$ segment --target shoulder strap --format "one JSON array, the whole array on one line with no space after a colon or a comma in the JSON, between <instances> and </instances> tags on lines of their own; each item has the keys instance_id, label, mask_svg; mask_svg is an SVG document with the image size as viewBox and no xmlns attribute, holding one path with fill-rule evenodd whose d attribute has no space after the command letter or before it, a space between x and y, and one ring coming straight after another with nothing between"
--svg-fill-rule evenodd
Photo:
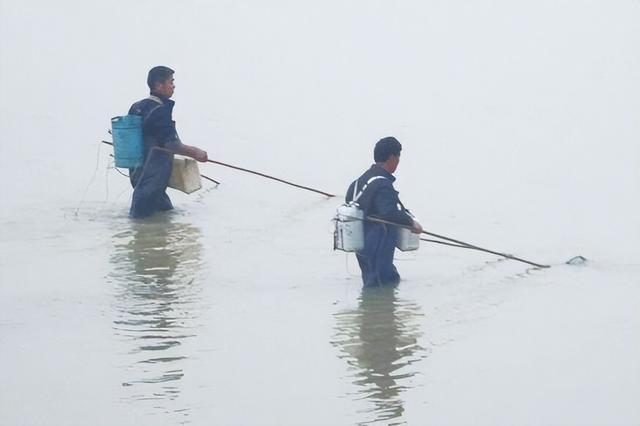
<instances>
[{"instance_id":1,"label":"shoulder strap","mask_svg":"<svg viewBox=\"0 0 640 426\"><path fill-rule=\"evenodd\" d=\"M363 187L361 191L356 195L358 180L355 181L352 203L356 203L358 199L362 196L369 184L378 179L386 179L386 177L378 175L379 176L374 176L369 179Z\"/></svg>"},{"instance_id":2,"label":"shoulder strap","mask_svg":"<svg viewBox=\"0 0 640 426\"><path fill-rule=\"evenodd\" d=\"M158 97L153 95L150 95L147 99L156 102L157 104L152 107L147 113L143 115L143 122L146 122L153 112L158 109L164 105L163 101Z\"/></svg>"},{"instance_id":3,"label":"shoulder strap","mask_svg":"<svg viewBox=\"0 0 640 426\"><path fill-rule=\"evenodd\" d=\"M150 95L147 99L152 100L160 104L161 105L163 105L163 101L158 97L154 95Z\"/></svg>"}]
</instances>

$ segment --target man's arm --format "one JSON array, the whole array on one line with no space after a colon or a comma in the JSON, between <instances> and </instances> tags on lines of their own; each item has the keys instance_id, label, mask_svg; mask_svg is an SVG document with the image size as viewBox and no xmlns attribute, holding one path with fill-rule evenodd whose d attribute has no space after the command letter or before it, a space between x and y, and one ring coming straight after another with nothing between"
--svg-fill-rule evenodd
<instances>
[{"instance_id":1,"label":"man's arm","mask_svg":"<svg viewBox=\"0 0 640 426\"><path fill-rule=\"evenodd\" d=\"M190 157L200 162L208 162L208 157L207 152L203 150L196 147L183 144L177 139L176 149L175 153L182 155Z\"/></svg>"},{"instance_id":2,"label":"man's arm","mask_svg":"<svg viewBox=\"0 0 640 426\"><path fill-rule=\"evenodd\" d=\"M178 137L175 128L175 124L171 118L171 116L166 108L160 107L149 116L145 126L156 134L160 143L166 148L172 150L174 153L190 157L200 162L204 162L208 161L208 156L206 151L196 147L183 144Z\"/></svg>"},{"instance_id":3,"label":"man's arm","mask_svg":"<svg viewBox=\"0 0 640 426\"><path fill-rule=\"evenodd\" d=\"M378 191L374 200L375 207L375 211L379 212L376 216L382 219L398 224L407 226L412 228L412 232L417 233L422 233L423 229L420 223L403 210L399 209L399 200L397 191L390 185L383 185Z\"/></svg>"}]
</instances>

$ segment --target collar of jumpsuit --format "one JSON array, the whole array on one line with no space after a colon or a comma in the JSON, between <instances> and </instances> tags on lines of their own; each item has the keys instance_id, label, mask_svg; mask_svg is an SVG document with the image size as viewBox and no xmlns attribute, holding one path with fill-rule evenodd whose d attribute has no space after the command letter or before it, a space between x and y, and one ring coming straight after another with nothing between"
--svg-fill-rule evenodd
<instances>
[{"instance_id":1,"label":"collar of jumpsuit","mask_svg":"<svg viewBox=\"0 0 640 426\"><path fill-rule=\"evenodd\" d=\"M374 170L381 175L393 182L397 179L396 178L379 164L375 163L371 166L371 170L374 171Z\"/></svg>"}]
</instances>

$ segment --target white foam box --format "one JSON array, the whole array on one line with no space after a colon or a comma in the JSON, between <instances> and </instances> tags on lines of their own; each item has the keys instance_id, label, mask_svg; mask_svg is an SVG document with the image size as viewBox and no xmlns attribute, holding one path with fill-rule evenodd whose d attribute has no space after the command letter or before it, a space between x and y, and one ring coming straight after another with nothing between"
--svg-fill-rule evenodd
<instances>
[{"instance_id":1,"label":"white foam box","mask_svg":"<svg viewBox=\"0 0 640 426\"><path fill-rule=\"evenodd\" d=\"M420 235L416 234L405 228L400 228L398 231L398 237L396 246L399 250L404 251L411 251L419 249L420 239Z\"/></svg>"},{"instance_id":2,"label":"white foam box","mask_svg":"<svg viewBox=\"0 0 640 426\"><path fill-rule=\"evenodd\" d=\"M189 194L201 189L202 185L197 161L189 158L179 158L174 158L172 172L168 186L172 188L183 192Z\"/></svg>"}]
</instances>

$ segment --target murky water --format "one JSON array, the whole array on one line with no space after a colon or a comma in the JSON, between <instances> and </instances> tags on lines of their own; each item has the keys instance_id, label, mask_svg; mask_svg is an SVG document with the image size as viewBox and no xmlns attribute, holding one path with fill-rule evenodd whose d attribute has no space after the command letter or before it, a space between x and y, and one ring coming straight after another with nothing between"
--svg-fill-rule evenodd
<instances>
[{"instance_id":1,"label":"murky water","mask_svg":"<svg viewBox=\"0 0 640 426\"><path fill-rule=\"evenodd\" d=\"M529 288L548 285L550 273L487 257L426 246L413 253L398 253L396 262L404 280L396 287L362 289L354 258L331 250L330 218L336 202L301 198L289 208L305 213L292 218L287 210L276 207L252 226L241 214L237 220L217 221L211 217L232 217L239 192L230 190L203 192L200 197L182 200L178 210L142 222L127 219L125 202L50 209L44 226L37 225L37 214L27 216L35 220L5 222L0 295L0 363L13 366L4 373L8 391L2 394L3 412L8 424L253 424L258 425L337 424L413 424L431 411L423 389L433 385L428 362L432 354L466 336L470 328L493 316L504 301ZM37 413L24 402L38 400ZM590 274L588 267L573 272Z\"/></svg>"},{"instance_id":2,"label":"murky water","mask_svg":"<svg viewBox=\"0 0 640 426\"><path fill-rule=\"evenodd\" d=\"M431 412L423 391L434 387L428 359L442 348L466 338L471 328L494 315L502 303L528 288L547 287L554 272L536 270L492 257L426 245L417 252L397 254L396 263L404 279L397 287L362 289L355 258L331 251L331 218L337 201L299 196L290 204L262 203L259 219L250 211L238 210L233 202L245 203L256 193L244 193L231 181L221 190L209 189L192 198L176 198L178 209L143 222L127 219L127 200L50 208L43 223L43 209L3 223L2 285L0 289L0 363L16 367L6 370L5 383L12 393L2 393L3 413L9 424L220 424L293 425L414 424ZM578 268L576 277L561 275L568 283L589 276L589 268ZM29 409L28 400L39 400L37 414ZM272 198L292 196L275 191Z\"/></svg>"},{"instance_id":3,"label":"murky water","mask_svg":"<svg viewBox=\"0 0 640 426\"><path fill-rule=\"evenodd\" d=\"M51 401L40 408L54 424L80 424L90 418L93 424L201 424L211 416L222 424L334 424L403 423L403 395L413 390L420 363L428 353L423 342L424 314L418 302L403 297L401 288L392 287L362 290L357 276L345 279L343 255L331 253L329 245L318 240L305 250L311 259L319 252L328 254L321 267L329 260L339 270L305 280L303 288L299 285L305 266L290 267L272 277L234 269L236 260L195 223L208 209L194 215L177 212L161 214L148 221L134 221L103 208L86 207L76 216L72 207L56 213L50 223L57 231L37 233L26 243L21 243L22 229L6 232L3 280L22 278L21 288L2 287L2 362L18 366L7 377L16 402L33 396ZM81 397L110 409L111 415L97 418L86 412L67 412L61 407ZM249 267L259 270L265 266L256 261L266 246L243 249ZM11 420L29 419L29 424L46 424L18 407L9 410ZM31 356L36 346L40 352L60 354L42 364ZM259 397L266 405L262 414L232 407L254 407ZM316 418L308 413L309 404L324 406L324 414ZM310 217L320 217L333 207L323 204ZM270 261L291 256L283 250ZM48 276L47 291L42 292L42 277ZM39 390L35 390L25 375L37 381ZM34 273L20 273L28 263ZM69 274L83 278L70 283ZM226 232L238 232L227 226Z\"/></svg>"},{"instance_id":4,"label":"murky water","mask_svg":"<svg viewBox=\"0 0 640 426\"><path fill-rule=\"evenodd\" d=\"M202 262L201 255L200 231L194 226L174 221L169 215L162 215L147 222L132 222L129 230L116 232L112 238L113 252L110 258L112 269L106 282L113 286L113 327L115 335L129 348L123 368L129 378L121 385L131 388L122 397L135 400L157 400L160 407L162 399L174 400L180 396L180 386L178 382L184 376L182 363L189 355L182 344L188 339L197 338L198 332L200 303L201 283L195 280Z\"/></svg>"},{"instance_id":5,"label":"murky water","mask_svg":"<svg viewBox=\"0 0 640 426\"><path fill-rule=\"evenodd\" d=\"M395 425L394 419L401 420L404 410L403 405L402 392L413 387L412 377L420 370L414 364L427 355L425 349L417 343L423 332L415 318L422 315L420 308L416 303L397 298L397 288L391 287L365 288L358 299L357 309L349 310L336 313L335 340L331 342L341 351L340 357L349 364L349 374L344 378L349 379L358 387L351 398L366 400L370 407L363 411L363 423L382 421Z\"/></svg>"}]
</instances>

